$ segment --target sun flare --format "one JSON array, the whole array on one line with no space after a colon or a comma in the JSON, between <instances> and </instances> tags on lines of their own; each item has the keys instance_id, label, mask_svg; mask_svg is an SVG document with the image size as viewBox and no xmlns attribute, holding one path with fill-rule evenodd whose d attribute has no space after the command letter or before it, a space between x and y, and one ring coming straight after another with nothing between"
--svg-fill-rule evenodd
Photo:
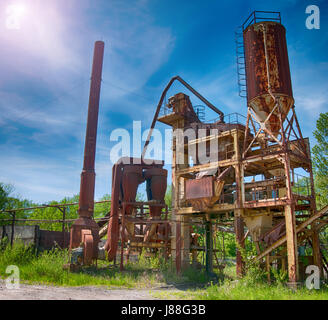
<instances>
[{"instance_id":1,"label":"sun flare","mask_svg":"<svg viewBox=\"0 0 328 320\"><path fill-rule=\"evenodd\" d=\"M8 5L6 10L7 16L7 27L11 29L19 29L21 22L22 19L26 13L26 9L24 5L20 4L10 4L12 5Z\"/></svg>"}]
</instances>

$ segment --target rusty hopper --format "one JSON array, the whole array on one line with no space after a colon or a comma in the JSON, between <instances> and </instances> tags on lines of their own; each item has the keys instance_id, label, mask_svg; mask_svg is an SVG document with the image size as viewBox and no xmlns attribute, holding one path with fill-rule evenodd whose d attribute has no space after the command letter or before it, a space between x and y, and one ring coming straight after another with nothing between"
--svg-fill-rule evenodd
<instances>
[{"instance_id":1,"label":"rusty hopper","mask_svg":"<svg viewBox=\"0 0 328 320\"><path fill-rule=\"evenodd\" d=\"M243 32L245 51L246 79L247 81L247 99L248 105L254 112L259 122L264 123L267 118L266 127L276 137L280 128L279 113L284 121L294 103L286 42L286 31L282 24L272 21L263 21L248 26Z\"/></svg>"}]
</instances>

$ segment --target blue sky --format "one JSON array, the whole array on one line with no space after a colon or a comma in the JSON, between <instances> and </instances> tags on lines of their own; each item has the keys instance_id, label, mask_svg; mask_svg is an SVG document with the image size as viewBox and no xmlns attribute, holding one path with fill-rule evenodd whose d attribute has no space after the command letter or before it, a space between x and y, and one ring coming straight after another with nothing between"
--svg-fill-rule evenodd
<instances>
[{"instance_id":1,"label":"blue sky","mask_svg":"<svg viewBox=\"0 0 328 320\"><path fill-rule=\"evenodd\" d=\"M327 24L328 5L325 1L297 0L272 1L148 0L131 1L93 0L1 0L0 7L0 181L13 184L18 195L39 202L55 200L78 193L82 164L92 55L94 41L102 39L105 43L105 54L99 118L96 163L96 198L110 192L112 164L109 159L109 152L114 143L109 140L110 133L117 128L132 129L132 120L142 120L143 130L149 127L162 90L172 76L179 75L226 114L236 112L246 115L246 101L238 96L235 57L234 31L253 10L269 10L282 12L282 22L287 30L287 39L292 80L296 109L304 135L310 137L312 146L315 142L312 135L319 112L328 112L328 28ZM7 7L12 4L21 4L26 8L20 19L20 29L14 31L6 27ZM305 8L312 3L320 7L320 30L308 30L305 26ZM182 88L176 84L168 94L178 93Z\"/></svg>"}]
</instances>

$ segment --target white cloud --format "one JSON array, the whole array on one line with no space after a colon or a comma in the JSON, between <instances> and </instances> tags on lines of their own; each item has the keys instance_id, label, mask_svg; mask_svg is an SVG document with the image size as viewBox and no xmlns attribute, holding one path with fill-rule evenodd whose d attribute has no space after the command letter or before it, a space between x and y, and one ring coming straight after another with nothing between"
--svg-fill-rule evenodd
<instances>
[{"instance_id":1,"label":"white cloud","mask_svg":"<svg viewBox=\"0 0 328 320\"><path fill-rule=\"evenodd\" d=\"M304 95L304 94L299 95L299 97L297 107L307 112L308 116L310 116L313 120L313 118L317 118L321 112L324 112L328 110L328 100L326 94L319 93L314 95L309 93L309 91L307 91L308 94Z\"/></svg>"},{"instance_id":2,"label":"white cloud","mask_svg":"<svg viewBox=\"0 0 328 320\"><path fill-rule=\"evenodd\" d=\"M60 160L44 158L40 159L35 156L33 157L25 154L16 150L15 155L11 154L7 155L7 154L1 156L2 169L0 175L0 181L14 185L15 191L23 197L37 201L42 201L59 200L66 196L71 196L77 193L79 184L79 170L78 168L67 163L63 165Z\"/></svg>"},{"instance_id":3,"label":"white cloud","mask_svg":"<svg viewBox=\"0 0 328 320\"><path fill-rule=\"evenodd\" d=\"M292 69L294 71L292 74L292 79L293 93L295 101L296 111L301 118L303 118L305 125L311 125L313 130L316 121L320 113L328 111L328 105L326 77L328 70L328 62L321 62L305 61L301 59L298 59L300 65L294 65Z\"/></svg>"}]
</instances>

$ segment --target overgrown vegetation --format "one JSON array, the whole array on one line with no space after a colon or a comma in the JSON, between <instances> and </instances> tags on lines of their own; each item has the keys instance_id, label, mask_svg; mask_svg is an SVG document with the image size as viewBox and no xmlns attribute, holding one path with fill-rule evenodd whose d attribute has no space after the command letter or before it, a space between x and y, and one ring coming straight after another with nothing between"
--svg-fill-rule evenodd
<instances>
[{"instance_id":1,"label":"overgrown vegetation","mask_svg":"<svg viewBox=\"0 0 328 320\"><path fill-rule=\"evenodd\" d=\"M14 191L14 186L9 184L5 184L0 182L0 211L3 210L10 210L16 208L26 208L34 204L33 203L33 202L26 199L22 199L22 198L16 195L16 196L13 195ZM1 226L2 225L5 225L10 223L9 221L1 221L6 219L11 219L11 215L8 213L2 213L0 216ZM23 211L19 211L21 212L17 212L16 217L19 218L27 218L28 214Z\"/></svg>"},{"instance_id":2,"label":"overgrown vegetation","mask_svg":"<svg viewBox=\"0 0 328 320\"><path fill-rule=\"evenodd\" d=\"M320 290L310 290L304 287L300 288L299 290L295 291L287 287L286 283L287 279L286 273L278 272L274 269L271 269L272 281L269 285L267 281L267 273L260 268L258 264L252 262L249 258L246 263L246 275L239 280L236 276L234 264L228 264L224 270L223 275L218 281L213 281L203 288L190 288L186 290L177 291L153 292L154 297L164 299L209 300L328 300L328 289L327 285L322 285Z\"/></svg>"},{"instance_id":3,"label":"overgrown vegetation","mask_svg":"<svg viewBox=\"0 0 328 320\"><path fill-rule=\"evenodd\" d=\"M154 293L154 296L158 298L175 299L200 300L328 300L328 288L325 286L318 290L309 290L305 288L301 288L296 291L294 291L285 286L270 285L262 283L251 286L242 280L236 281L232 281L226 280L224 283L211 285L205 289L188 290L179 292L171 292L167 291L163 293Z\"/></svg>"},{"instance_id":4,"label":"overgrown vegetation","mask_svg":"<svg viewBox=\"0 0 328 320\"><path fill-rule=\"evenodd\" d=\"M315 180L315 186L317 194L317 198L318 206L322 207L328 204L328 112L324 113L321 113L317 121L316 125L316 129L313 134L317 142L315 146L312 149Z\"/></svg>"},{"instance_id":5,"label":"overgrown vegetation","mask_svg":"<svg viewBox=\"0 0 328 320\"><path fill-rule=\"evenodd\" d=\"M246 251L242 248L240 248L245 263L245 277L237 279L234 265L229 265L224 269L223 276L219 278L219 281L212 282L204 288L190 289L177 292L168 291L162 292L153 292L155 298L170 299L203 300L328 300L328 285L322 284L320 290L310 290L305 287L302 287L296 291L287 287L287 273L271 268L270 273L272 282L268 285L267 278L268 274L259 263L251 259L251 255L246 256Z\"/></svg>"},{"instance_id":6,"label":"overgrown vegetation","mask_svg":"<svg viewBox=\"0 0 328 320\"><path fill-rule=\"evenodd\" d=\"M70 272L62 267L69 261L68 250L55 249L38 253L33 246L26 246L20 242L16 242L12 249L7 241L2 240L0 244L0 278L7 278L6 269L8 265L19 266L21 283L67 286L99 286L127 288L151 288L168 285L173 285L179 288L179 284L187 285L184 290L152 291L152 295L157 298L180 299L204 299L208 300L229 299L271 299L320 299L324 300L328 299L328 288L323 284L320 290L310 290L303 288L295 292L288 288L285 284L287 278L284 274L272 272L273 276L271 285L267 285L266 278L267 274L258 265L248 258L246 262L246 276L240 280L236 278L234 263L227 263L223 273L215 280L209 278L203 270L189 268L178 277L171 260L165 261L162 254L151 257L144 252L139 256L138 262L126 264L123 272L119 271L119 266L114 266L104 261L98 261L98 266L84 267L78 272Z\"/></svg>"},{"instance_id":7,"label":"overgrown vegetation","mask_svg":"<svg viewBox=\"0 0 328 320\"><path fill-rule=\"evenodd\" d=\"M174 283L207 283L208 279L204 271L189 269L184 272L181 277L177 277L171 261L166 262L162 256L151 257L141 254L138 263L127 263L123 272L119 271L119 266L114 266L105 261L98 260L98 266L83 267L80 272L70 272L62 267L69 262L68 250L54 249L50 251L37 252L33 246L26 246L20 242L15 242L12 248L7 241L2 240L0 248L0 277L7 278L6 270L7 266L12 265L18 266L20 271L20 278L22 282L66 286L101 285L113 287L139 288L146 287L151 287Z\"/></svg>"}]
</instances>

